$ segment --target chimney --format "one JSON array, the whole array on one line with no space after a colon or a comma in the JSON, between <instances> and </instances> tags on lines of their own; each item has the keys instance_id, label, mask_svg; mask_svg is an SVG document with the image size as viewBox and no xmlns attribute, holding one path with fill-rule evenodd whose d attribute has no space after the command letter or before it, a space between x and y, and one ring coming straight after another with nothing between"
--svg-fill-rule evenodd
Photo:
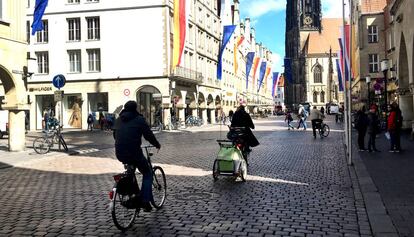
<instances>
[{"instance_id":1,"label":"chimney","mask_svg":"<svg viewBox=\"0 0 414 237\"><path fill-rule=\"evenodd\" d=\"M233 19L233 24L235 25L239 25L240 23L240 17L239 4L239 0L234 0L234 5L232 6L234 6L233 10L234 8Z\"/></svg>"}]
</instances>

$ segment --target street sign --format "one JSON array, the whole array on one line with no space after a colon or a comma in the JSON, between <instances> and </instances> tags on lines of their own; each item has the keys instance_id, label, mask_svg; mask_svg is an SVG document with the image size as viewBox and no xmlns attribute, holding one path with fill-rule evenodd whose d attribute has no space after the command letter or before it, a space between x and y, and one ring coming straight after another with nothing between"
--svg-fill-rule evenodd
<instances>
[{"instance_id":1,"label":"street sign","mask_svg":"<svg viewBox=\"0 0 414 237\"><path fill-rule=\"evenodd\" d=\"M62 101L63 95L64 95L64 91L58 90L59 91L55 91L54 94L54 101L57 102Z\"/></svg>"},{"instance_id":2,"label":"street sign","mask_svg":"<svg viewBox=\"0 0 414 237\"><path fill-rule=\"evenodd\" d=\"M125 96L129 96L130 94L130 90L128 89L124 89L123 93Z\"/></svg>"},{"instance_id":3,"label":"street sign","mask_svg":"<svg viewBox=\"0 0 414 237\"><path fill-rule=\"evenodd\" d=\"M66 83L66 79L65 78L62 74L59 74L55 76L54 77L52 81L53 85L57 88L60 89L60 88L64 87L65 83Z\"/></svg>"}]
</instances>

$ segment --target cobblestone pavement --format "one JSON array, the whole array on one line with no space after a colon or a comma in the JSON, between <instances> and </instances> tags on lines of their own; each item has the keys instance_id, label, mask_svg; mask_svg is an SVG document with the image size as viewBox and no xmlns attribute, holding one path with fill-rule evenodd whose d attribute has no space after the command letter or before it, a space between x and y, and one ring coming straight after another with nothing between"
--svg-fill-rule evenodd
<instances>
[{"instance_id":1,"label":"cobblestone pavement","mask_svg":"<svg viewBox=\"0 0 414 237\"><path fill-rule=\"evenodd\" d=\"M115 158L110 134L84 135L86 137L70 138L79 143L86 143L97 149L76 155L70 155L53 152L45 156L23 153L13 156L30 157L24 162L16 162L12 168L0 169L0 180L2 180L0 200L0 236L77 236L261 236L372 236L363 204L356 201L356 196L360 196L355 188L345 160L342 139L342 132L332 121L327 122L331 127L331 134L325 139L314 139L310 130L288 131L281 118L275 119L258 120L255 133L261 143L251 154L248 179L245 183L221 176L216 183L212 177L212 165L219 148L215 140L226 135L227 129L212 126L205 131L179 132L164 132L157 134L162 146L161 151L154 155L153 161L163 167L167 174L168 194L166 204L162 209L148 213L140 213L133 227L123 234L114 227L108 208L108 192L113 186L112 175L123 170L122 166ZM1 152L0 156L6 156L11 153Z\"/></svg>"},{"instance_id":2,"label":"cobblestone pavement","mask_svg":"<svg viewBox=\"0 0 414 237\"><path fill-rule=\"evenodd\" d=\"M377 148L382 151L378 153L359 152L359 156L362 158L367 170L380 194L386 209L400 236L414 236L414 162L414 150L413 141L410 141L408 134L403 134L401 144L403 151L400 153L389 153L390 144L385 138L383 134L380 134L377 139Z\"/></svg>"}]
</instances>

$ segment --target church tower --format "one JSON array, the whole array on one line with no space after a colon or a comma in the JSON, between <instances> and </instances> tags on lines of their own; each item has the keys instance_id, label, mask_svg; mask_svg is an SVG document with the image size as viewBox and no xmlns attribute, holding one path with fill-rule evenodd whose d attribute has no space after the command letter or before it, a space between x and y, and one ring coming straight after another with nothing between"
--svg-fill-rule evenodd
<instances>
[{"instance_id":1,"label":"church tower","mask_svg":"<svg viewBox=\"0 0 414 237\"><path fill-rule=\"evenodd\" d=\"M288 0L286 7L286 20L285 43L285 58L290 59L291 65L291 82L287 81L285 88L285 104L291 106L297 106L298 104L306 101L305 55L306 51L304 47L310 31L322 31L321 19L322 18L321 5L321 0Z\"/></svg>"}]
</instances>

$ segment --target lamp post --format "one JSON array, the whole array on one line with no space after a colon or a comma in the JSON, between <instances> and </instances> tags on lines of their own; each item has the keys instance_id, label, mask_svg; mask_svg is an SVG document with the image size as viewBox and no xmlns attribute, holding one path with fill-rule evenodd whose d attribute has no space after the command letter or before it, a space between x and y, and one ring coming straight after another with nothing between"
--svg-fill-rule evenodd
<instances>
[{"instance_id":1,"label":"lamp post","mask_svg":"<svg viewBox=\"0 0 414 237\"><path fill-rule=\"evenodd\" d=\"M388 59L383 59L381 62L381 71L383 72L384 76L384 88L385 96L384 94L385 105L384 107L386 108L388 103L387 98L387 73L389 69L388 63Z\"/></svg>"},{"instance_id":2,"label":"lamp post","mask_svg":"<svg viewBox=\"0 0 414 237\"><path fill-rule=\"evenodd\" d=\"M367 89L368 95L367 97L368 101L368 109L370 106L370 88L371 78L368 74L368 76L366 76Z\"/></svg>"}]
</instances>

